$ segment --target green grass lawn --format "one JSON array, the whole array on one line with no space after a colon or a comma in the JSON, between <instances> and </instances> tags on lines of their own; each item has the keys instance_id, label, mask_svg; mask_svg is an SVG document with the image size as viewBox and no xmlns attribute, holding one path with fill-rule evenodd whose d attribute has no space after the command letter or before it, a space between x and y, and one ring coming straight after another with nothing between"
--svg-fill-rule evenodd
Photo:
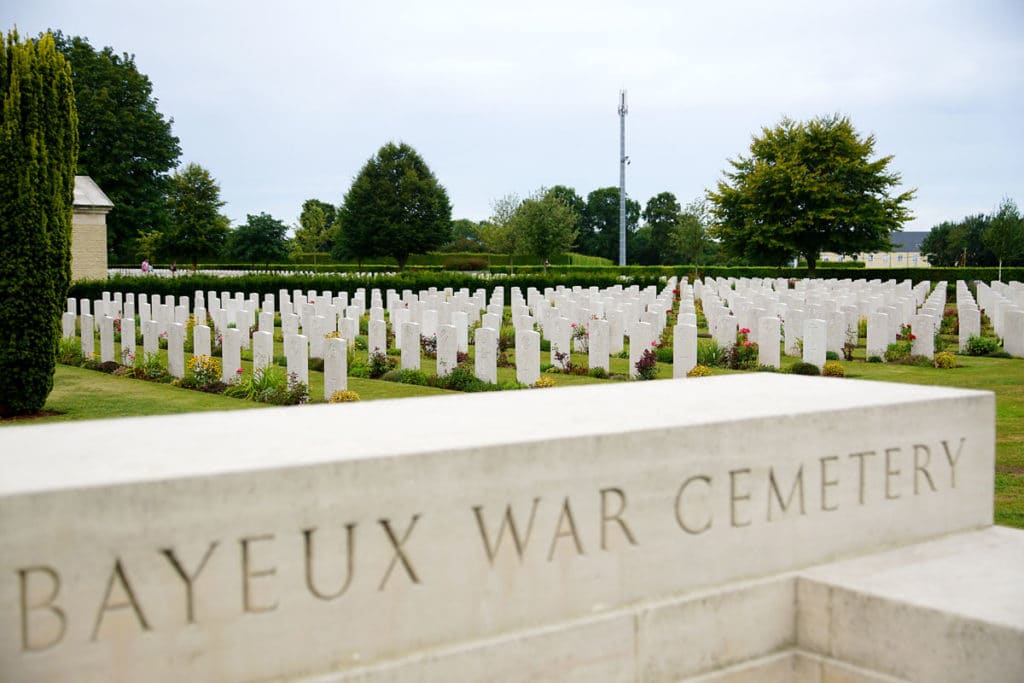
<instances>
[{"instance_id":1,"label":"green grass lawn","mask_svg":"<svg viewBox=\"0 0 1024 683\"><path fill-rule=\"evenodd\" d=\"M1000 524L1024 529L1024 361L1016 359L983 358L956 356L962 367L946 370L895 364L867 363L862 360L842 362L849 378L946 386L994 391L997 400L996 433L995 520ZM54 388L45 407L47 414L27 420L6 420L0 424L15 424L219 410L251 409L265 406L253 402L106 374L81 368L58 365ZM447 394L452 392L432 387L349 377L348 388L358 393L362 400L371 400ZM554 381L556 387L614 381L559 373L542 373ZM310 371L309 393L313 402L323 402L323 373ZM609 364L613 375L628 375L628 359L612 357ZM498 383L515 382L515 368L498 368ZM430 376L435 373L435 359L421 355L421 369ZM672 377L671 364L658 363L658 378ZM251 352L243 352L243 368L251 373ZM797 362L796 358L781 356L784 371ZM276 331L275 354L283 353L279 327ZM573 363L587 364L586 354L573 353ZM729 374L736 371L713 368L713 374ZM355 351L359 361L366 359L366 351ZM541 361L547 363L548 352L541 351ZM855 358L863 358L862 346L855 354ZM700 344L708 344L709 340L701 338Z\"/></svg>"}]
</instances>

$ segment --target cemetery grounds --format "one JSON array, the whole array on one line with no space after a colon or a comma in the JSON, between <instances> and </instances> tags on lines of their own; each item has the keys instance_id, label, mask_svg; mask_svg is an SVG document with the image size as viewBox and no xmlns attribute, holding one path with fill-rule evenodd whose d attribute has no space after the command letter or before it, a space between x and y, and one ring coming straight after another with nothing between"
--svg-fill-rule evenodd
<instances>
[{"instance_id":1,"label":"cemetery grounds","mask_svg":"<svg viewBox=\"0 0 1024 683\"><path fill-rule=\"evenodd\" d=\"M1024 529L1024 360L1013 358L955 356L958 367L947 369L910 364L866 362L863 328L851 360L839 360L847 378L920 384L994 391L996 399L995 523ZM143 381L67 364L58 364L51 394L41 415L0 421L3 426L19 424L195 412L264 408L267 404L180 388L167 381ZM606 379L578 372L587 365L587 353L572 352L568 373L563 368L542 364L542 384L554 387L623 381L630 375L627 353L610 357L610 376ZM449 394L454 392L433 386L350 376L347 380L348 389L358 394L359 400L390 399ZM698 313L698 363L710 357L712 343L705 318ZM368 318L362 317L358 347L350 352L349 368L368 363L365 340ZM324 374L311 365L309 373L309 402L323 402ZM507 350L507 359L511 366L498 366L498 384L509 389L515 385L514 349ZM274 346L275 363L284 366L282 331L279 312L275 319ZM656 379L672 378L671 352L661 354L655 371ZM434 375L434 357L421 349L421 373L427 379ZM957 349L956 334L940 334L936 342L945 349ZM242 351L242 366L246 373L252 373L252 348ZM800 359L782 354L780 372L788 372ZM712 365L710 369L712 375L742 372ZM983 322L983 335L993 334L986 318ZM542 360L548 359L548 343L542 343ZM160 353L165 367L167 354L164 340ZM506 306L503 325L507 325L511 309ZM474 346L469 346L469 363L473 360ZM845 381L840 378L827 378L823 381ZM393 347L388 356L398 358ZM699 377L685 381L698 383Z\"/></svg>"}]
</instances>

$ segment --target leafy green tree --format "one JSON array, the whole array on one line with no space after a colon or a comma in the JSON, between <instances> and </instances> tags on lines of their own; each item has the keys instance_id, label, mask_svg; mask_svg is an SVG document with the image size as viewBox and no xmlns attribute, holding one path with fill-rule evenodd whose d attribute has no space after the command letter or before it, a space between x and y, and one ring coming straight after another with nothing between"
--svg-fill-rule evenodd
<instances>
[{"instance_id":1,"label":"leafy green tree","mask_svg":"<svg viewBox=\"0 0 1024 683\"><path fill-rule=\"evenodd\" d=\"M171 225L166 237L163 250L175 257L187 258L195 270L199 257L219 255L225 243L229 228L229 220L218 211L225 203L220 198L220 188L208 170L195 163L189 163L171 176L168 197Z\"/></svg>"},{"instance_id":2,"label":"leafy green tree","mask_svg":"<svg viewBox=\"0 0 1024 683\"><path fill-rule=\"evenodd\" d=\"M492 202L492 214L488 220L482 221L478 227L478 231L482 243L487 252L499 254L512 254L516 252L515 235L512 228L513 219L522 201L516 194L510 193Z\"/></svg>"},{"instance_id":3,"label":"leafy green tree","mask_svg":"<svg viewBox=\"0 0 1024 683\"><path fill-rule=\"evenodd\" d=\"M15 31L0 37L0 317L4 322L0 329L0 417L37 412L42 408L51 390L60 333L60 323L70 281L70 237L78 137L78 125L70 66L57 50L51 34L23 42Z\"/></svg>"},{"instance_id":4,"label":"leafy green tree","mask_svg":"<svg viewBox=\"0 0 1024 683\"><path fill-rule=\"evenodd\" d=\"M1010 198L1004 198L996 212L992 217L989 226L982 236L983 243L991 250L998 260L999 278L1001 282L1001 271L1004 261L1013 261L1024 255L1024 221L1015 203Z\"/></svg>"},{"instance_id":5,"label":"leafy green tree","mask_svg":"<svg viewBox=\"0 0 1024 683\"><path fill-rule=\"evenodd\" d=\"M229 233L226 250L229 258L242 262L266 264L284 262L288 255L287 226L281 221L262 211L259 215L247 214L247 221Z\"/></svg>"},{"instance_id":6,"label":"leafy green tree","mask_svg":"<svg viewBox=\"0 0 1024 683\"><path fill-rule=\"evenodd\" d=\"M446 191L417 152L407 144L386 143L362 168L345 197L340 212L342 246L349 254L360 259L372 256L393 256L403 268L411 253L424 253L438 247L448 241L451 228L451 205Z\"/></svg>"},{"instance_id":7,"label":"leafy green tree","mask_svg":"<svg viewBox=\"0 0 1024 683\"><path fill-rule=\"evenodd\" d=\"M709 216L706 202L701 198L688 204L680 213L676 224L672 227L669 239L674 249L681 257L683 262L697 266L705 262L705 257L710 250L712 243L707 230L709 223Z\"/></svg>"},{"instance_id":8,"label":"leafy green tree","mask_svg":"<svg viewBox=\"0 0 1024 683\"><path fill-rule=\"evenodd\" d=\"M657 254L658 263L673 263L678 261L678 253L671 240L671 232L679 220L681 208L674 194L666 191L651 197L648 201L642 215L645 222L650 228L650 248Z\"/></svg>"},{"instance_id":9,"label":"leafy green tree","mask_svg":"<svg viewBox=\"0 0 1024 683\"><path fill-rule=\"evenodd\" d=\"M333 248L337 232L335 228L336 208L330 204L317 199L308 199L303 204L299 220L300 227L295 232L293 246L297 251L306 252L330 252Z\"/></svg>"},{"instance_id":10,"label":"leafy green tree","mask_svg":"<svg viewBox=\"0 0 1024 683\"><path fill-rule=\"evenodd\" d=\"M158 110L150 79L138 71L133 56L126 53L118 55L108 46L97 52L82 36L65 37L59 31L56 35L57 48L71 64L77 110L80 141L77 173L91 176L111 199L114 207L107 217L108 244L117 259L127 260L131 257L135 238L142 232L154 230L166 231L169 219L165 197L168 190L169 171L177 166L181 151L178 138L172 134L173 119L166 119Z\"/></svg>"},{"instance_id":11,"label":"leafy green tree","mask_svg":"<svg viewBox=\"0 0 1024 683\"><path fill-rule=\"evenodd\" d=\"M159 251L165 240L164 234L156 230L151 230L139 234L135 241L136 245L135 252L136 259L153 261L157 258Z\"/></svg>"},{"instance_id":12,"label":"leafy green tree","mask_svg":"<svg viewBox=\"0 0 1024 683\"><path fill-rule=\"evenodd\" d=\"M921 250L933 266L981 266L988 267L997 265L997 258L983 241L983 236L989 228L992 218L984 214L974 214L956 222L946 221L933 227L921 244Z\"/></svg>"},{"instance_id":13,"label":"leafy green tree","mask_svg":"<svg viewBox=\"0 0 1024 683\"><path fill-rule=\"evenodd\" d=\"M587 197L579 239L580 251L585 254L605 257L617 263L619 251L619 187L605 187L590 192ZM637 230L641 211L639 202L626 198L627 255L630 251L628 242Z\"/></svg>"},{"instance_id":14,"label":"leafy green tree","mask_svg":"<svg viewBox=\"0 0 1024 683\"><path fill-rule=\"evenodd\" d=\"M717 222L713 232L729 253L750 258L763 258L780 264L798 254L807 260L809 275L813 276L818 255L824 250L846 254L888 248L889 236L912 217L906 204L913 198L913 190L892 196L889 192L900 183L900 174L888 171L892 156L871 160L875 145L874 135L862 139L847 117L827 116L800 123L787 119L753 139L749 156L728 161L732 168L709 196Z\"/></svg>"},{"instance_id":15,"label":"leafy green tree","mask_svg":"<svg viewBox=\"0 0 1024 683\"><path fill-rule=\"evenodd\" d=\"M483 246L480 236L478 223L469 219L453 219L451 230L450 240L441 246L440 250L447 252L475 252L481 250Z\"/></svg>"},{"instance_id":16,"label":"leafy green tree","mask_svg":"<svg viewBox=\"0 0 1024 683\"><path fill-rule=\"evenodd\" d=\"M579 220L579 215L557 195L542 187L533 195L520 203L511 219L512 232L515 236L515 249L518 254L539 257L545 264L545 268L550 259L571 249L578 233L577 225Z\"/></svg>"}]
</instances>

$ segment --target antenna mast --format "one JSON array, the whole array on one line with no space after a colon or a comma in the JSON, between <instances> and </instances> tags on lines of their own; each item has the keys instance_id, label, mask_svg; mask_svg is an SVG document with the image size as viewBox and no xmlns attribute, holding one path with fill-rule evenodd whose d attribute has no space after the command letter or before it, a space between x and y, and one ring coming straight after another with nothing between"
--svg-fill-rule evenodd
<instances>
[{"instance_id":1,"label":"antenna mast","mask_svg":"<svg viewBox=\"0 0 1024 683\"><path fill-rule=\"evenodd\" d=\"M619 219L619 266L626 266L626 201L625 178L625 168L629 160L625 153L625 118L628 111L626 90L620 90L620 102L618 110L620 121L620 180Z\"/></svg>"}]
</instances>

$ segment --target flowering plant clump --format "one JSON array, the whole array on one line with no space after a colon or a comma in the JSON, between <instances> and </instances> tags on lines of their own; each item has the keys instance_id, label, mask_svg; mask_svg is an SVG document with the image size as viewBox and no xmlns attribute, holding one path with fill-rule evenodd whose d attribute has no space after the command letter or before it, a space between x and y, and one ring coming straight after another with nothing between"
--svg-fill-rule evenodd
<instances>
[{"instance_id":1,"label":"flowering plant clump","mask_svg":"<svg viewBox=\"0 0 1024 683\"><path fill-rule=\"evenodd\" d=\"M586 325L577 325L575 322L571 324L571 338L575 349L580 352L585 353L589 352L589 332Z\"/></svg>"},{"instance_id":2,"label":"flowering plant clump","mask_svg":"<svg viewBox=\"0 0 1024 683\"><path fill-rule=\"evenodd\" d=\"M703 377L712 375L712 371L706 365L697 364L687 373L687 377L691 378L694 377Z\"/></svg>"},{"instance_id":3,"label":"flowering plant clump","mask_svg":"<svg viewBox=\"0 0 1024 683\"><path fill-rule=\"evenodd\" d=\"M947 352L941 352L936 354L933 360L936 368L943 369L950 369L958 367L954 354Z\"/></svg>"},{"instance_id":4,"label":"flowering plant clump","mask_svg":"<svg viewBox=\"0 0 1024 683\"><path fill-rule=\"evenodd\" d=\"M726 348L722 355L722 365L731 369L744 370L757 369L758 349L757 344L749 340L750 329L745 327L738 330L735 343L731 346Z\"/></svg>"},{"instance_id":5,"label":"flowering plant clump","mask_svg":"<svg viewBox=\"0 0 1024 683\"><path fill-rule=\"evenodd\" d=\"M838 361L830 360L825 363L821 371L821 376L834 377L845 377L845 369Z\"/></svg>"},{"instance_id":6,"label":"flowering plant clump","mask_svg":"<svg viewBox=\"0 0 1024 683\"><path fill-rule=\"evenodd\" d=\"M645 349L640 359L634 364L639 380L654 380L657 376L657 342L651 342L651 348Z\"/></svg>"},{"instance_id":7,"label":"flowering plant clump","mask_svg":"<svg viewBox=\"0 0 1024 683\"><path fill-rule=\"evenodd\" d=\"M194 356L187 362L187 374L191 374L195 381L196 385L200 387L205 386L220 380L221 374L221 363L216 359L203 355L198 356Z\"/></svg>"},{"instance_id":8,"label":"flowering plant clump","mask_svg":"<svg viewBox=\"0 0 1024 683\"><path fill-rule=\"evenodd\" d=\"M554 380L550 377L545 376L541 376L532 386L534 388L548 388L556 386Z\"/></svg>"},{"instance_id":9,"label":"flowering plant clump","mask_svg":"<svg viewBox=\"0 0 1024 683\"><path fill-rule=\"evenodd\" d=\"M421 348L425 356L432 358L436 358L437 344L437 339L435 335L423 336L420 339Z\"/></svg>"},{"instance_id":10,"label":"flowering plant clump","mask_svg":"<svg viewBox=\"0 0 1024 683\"><path fill-rule=\"evenodd\" d=\"M357 402L361 400L359 395L357 392L349 390L339 390L332 393L328 400L329 403Z\"/></svg>"},{"instance_id":11,"label":"flowering plant clump","mask_svg":"<svg viewBox=\"0 0 1024 683\"><path fill-rule=\"evenodd\" d=\"M391 370L397 368L397 360L388 356L380 351L375 351L369 355L368 370L368 376L372 379L378 379Z\"/></svg>"},{"instance_id":12,"label":"flowering plant clump","mask_svg":"<svg viewBox=\"0 0 1024 683\"><path fill-rule=\"evenodd\" d=\"M900 328L897 338L899 340L912 341L916 339L916 336L913 334L911 324L903 324Z\"/></svg>"}]
</instances>

